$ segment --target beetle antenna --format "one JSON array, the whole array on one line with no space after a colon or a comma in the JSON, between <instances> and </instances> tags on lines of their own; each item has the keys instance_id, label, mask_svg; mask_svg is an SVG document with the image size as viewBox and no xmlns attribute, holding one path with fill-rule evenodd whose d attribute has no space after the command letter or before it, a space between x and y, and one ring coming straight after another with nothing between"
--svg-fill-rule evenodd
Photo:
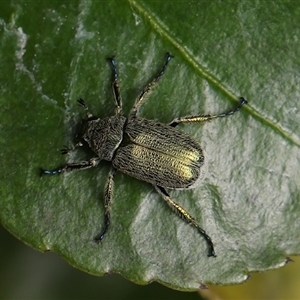
<instances>
[{"instance_id":1,"label":"beetle antenna","mask_svg":"<svg viewBox=\"0 0 300 300\"><path fill-rule=\"evenodd\" d=\"M88 107L85 102L82 98L81 98L77 100L79 106L80 106L86 111L87 117L88 119L94 116L88 111Z\"/></svg>"}]
</instances>

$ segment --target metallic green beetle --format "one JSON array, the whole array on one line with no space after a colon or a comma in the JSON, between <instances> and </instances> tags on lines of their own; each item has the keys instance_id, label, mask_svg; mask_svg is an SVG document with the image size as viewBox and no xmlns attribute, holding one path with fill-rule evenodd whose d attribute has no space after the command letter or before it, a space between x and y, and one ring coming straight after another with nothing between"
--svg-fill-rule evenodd
<instances>
[{"instance_id":1,"label":"metallic green beetle","mask_svg":"<svg viewBox=\"0 0 300 300\"><path fill-rule=\"evenodd\" d=\"M66 154L86 142L96 155L88 161L73 163L54 170L42 170L42 174L50 175L96 167L101 160L112 161L112 167L105 187L104 198L105 215L103 231L95 238L95 242L101 242L108 230L110 223L110 205L112 200L113 186L113 178L117 170L143 181L150 183L179 217L192 226L204 237L208 245L208 256L216 256L212 240L189 213L171 199L165 188L176 189L184 189L193 188L204 176L203 166L205 159L201 145L191 137L175 128L179 123L202 122L217 118L229 116L238 111L247 101L241 97L239 106L229 112L215 115L204 115L188 116L176 118L167 125L159 122L138 117L137 113L140 106L145 100L147 96L162 77L172 57L168 52L164 66L158 75L144 88L135 102L128 118L124 117L122 111L122 103L118 81L118 74L114 58L109 58L112 68L112 88L116 109L115 115L101 119L93 116L88 110L87 106L81 98L77 102L87 111L87 119L83 121L82 131L79 142L71 148L64 148L61 153Z\"/></svg>"}]
</instances>

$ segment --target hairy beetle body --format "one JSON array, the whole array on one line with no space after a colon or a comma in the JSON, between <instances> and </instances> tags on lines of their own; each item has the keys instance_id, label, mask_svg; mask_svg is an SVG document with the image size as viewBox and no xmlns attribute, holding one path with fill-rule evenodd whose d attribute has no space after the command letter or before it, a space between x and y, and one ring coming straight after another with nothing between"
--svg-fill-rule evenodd
<instances>
[{"instance_id":1,"label":"hairy beetle body","mask_svg":"<svg viewBox=\"0 0 300 300\"><path fill-rule=\"evenodd\" d=\"M41 174L52 175L95 167L102 160L112 161L112 167L105 186L104 197L104 227L101 233L95 239L96 243L102 241L110 226L110 206L112 201L113 187L113 178L117 170L138 179L152 184L155 189L162 197L173 211L183 220L195 228L205 239L209 248L207 256L216 256L212 240L191 215L183 208L171 199L164 188L177 189L193 188L204 176L204 165L205 159L201 145L192 138L174 127L182 123L203 122L231 115L238 111L247 102L244 98L240 98L240 103L235 109L228 112L215 115L202 115L188 116L176 118L168 124L159 123L155 121L137 117L138 109L152 89L162 77L172 56L168 53L166 61L161 71L151 82L146 85L136 100L128 118L124 117L122 113L122 102L118 82L118 77L115 60L111 57L110 61L112 68L112 87L116 109L115 115L101 119L93 116L88 110L87 106L83 100L79 98L78 103L87 111L87 119L83 120L81 139L74 147L63 149L61 153L65 154L86 142L96 155L88 161L72 163L60 168L52 170L43 170Z\"/></svg>"},{"instance_id":2,"label":"hairy beetle body","mask_svg":"<svg viewBox=\"0 0 300 300\"><path fill-rule=\"evenodd\" d=\"M200 145L193 139L184 133L170 126L151 120L140 118L129 119L124 131L128 136L130 140L129 144L123 147L119 147L112 162L113 166L120 171L138 179L160 186L173 189L178 189L189 188L199 177L203 178L203 173L201 168L204 163L204 159L203 152Z\"/></svg>"}]
</instances>

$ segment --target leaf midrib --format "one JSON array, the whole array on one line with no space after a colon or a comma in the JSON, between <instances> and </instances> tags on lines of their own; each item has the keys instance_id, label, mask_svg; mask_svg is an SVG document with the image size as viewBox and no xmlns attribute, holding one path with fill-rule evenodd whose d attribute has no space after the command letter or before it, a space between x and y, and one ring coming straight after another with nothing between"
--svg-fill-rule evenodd
<instances>
[{"instance_id":1,"label":"leaf midrib","mask_svg":"<svg viewBox=\"0 0 300 300\"><path fill-rule=\"evenodd\" d=\"M139 3L134 0L128 0L130 5L138 10L148 22L152 25L154 30L155 30L173 45L182 55L186 60L195 70L200 76L204 78L212 84L218 87L219 90L226 95L234 102L238 102L237 96L222 84L220 80L213 75L203 66L195 59L193 54L185 47L181 43L178 39L172 35L168 27L150 11L143 5ZM290 143L300 148L300 142L295 135L271 120L264 116L257 110L252 106L251 107L251 101L247 105L243 107L243 110L247 110L248 113L262 124L266 125L277 134Z\"/></svg>"}]
</instances>

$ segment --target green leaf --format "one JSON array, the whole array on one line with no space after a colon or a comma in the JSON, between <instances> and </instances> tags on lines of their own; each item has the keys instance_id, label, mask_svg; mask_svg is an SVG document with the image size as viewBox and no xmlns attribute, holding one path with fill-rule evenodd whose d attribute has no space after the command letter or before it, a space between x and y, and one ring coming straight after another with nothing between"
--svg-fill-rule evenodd
<instances>
[{"instance_id":1,"label":"green leaf","mask_svg":"<svg viewBox=\"0 0 300 300\"><path fill-rule=\"evenodd\" d=\"M272 269L285 264L287 255L300 253L299 234L300 230L299 171L300 158L299 77L300 27L295 25L300 18L300 8L296 2L241 1L237 2L202 2L130 1L21 2L17 1L2 3L0 18L1 50L0 64L1 141L0 219L3 226L25 243L41 251L55 251L75 267L96 275L115 272L140 285L155 281L179 290L195 290L205 283L225 284L243 282L251 271ZM110 85L111 71L105 57L116 55L125 114L127 115L140 91L161 68L167 51L175 56L162 80L140 111L140 115L166 123L179 116L225 112L236 106L238 96L243 96L250 102L238 114L202 125L196 124L177 127L201 143L207 154L208 168L206 178L198 188L184 191L170 190L170 196L192 214L214 241L217 258L208 258L206 241L194 230L175 215L150 185L118 173L115 178L114 197L111 212L111 227L101 246L96 244L92 240L101 230L104 221L103 192L110 165L104 162L97 168L60 176L39 178L39 168L55 168L66 163L92 158L92 152L79 150L67 157L58 155L63 145L71 145L76 133L76 125L85 114L76 104L76 98L83 97L95 115L102 117L114 114L114 105Z\"/></svg>"}]
</instances>

